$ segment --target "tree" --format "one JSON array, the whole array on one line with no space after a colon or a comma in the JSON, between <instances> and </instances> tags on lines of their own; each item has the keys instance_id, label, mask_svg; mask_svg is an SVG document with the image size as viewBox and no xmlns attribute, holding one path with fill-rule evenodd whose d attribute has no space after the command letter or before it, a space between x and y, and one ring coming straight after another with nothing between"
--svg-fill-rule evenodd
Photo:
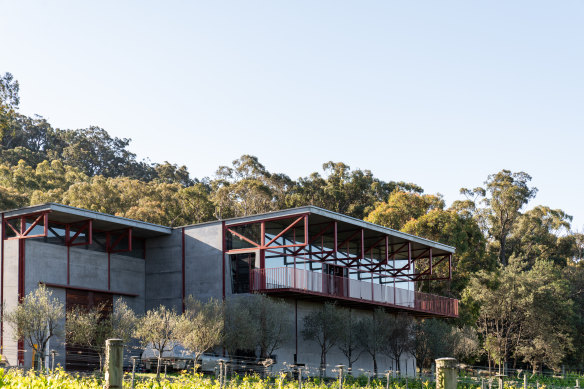
<instances>
[{"instance_id":1,"label":"tree","mask_svg":"<svg viewBox=\"0 0 584 389\"><path fill-rule=\"evenodd\" d=\"M534 374L540 366L545 365L557 372L561 370L562 361L568 352L573 350L572 333L572 326L573 302L570 296L570 286L564 279L558 267L548 261L537 261L533 268L522 274L522 290L526 292L521 304L524 310L523 335L516 352L527 362L531 365Z\"/></svg>"},{"instance_id":2,"label":"tree","mask_svg":"<svg viewBox=\"0 0 584 389\"><path fill-rule=\"evenodd\" d=\"M386 323L385 328L386 334L385 341L383 345L383 352L394 360L397 371L401 371L401 366L400 361L403 354L412 351L414 345L413 328L413 322L410 316L406 314L398 314L396 315L386 315L384 322Z\"/></svg>"},{"instance_id":3,"label":"tree","mask_svg":"<svg viewBox=\"0 0 584 389\"><path fill-rule=\"evenodd\" d=\"M260 358L265 359L270 357L275 351L281 347L283 342L287 339L292 327L292 322L288 313L289 309L284 300L272 298L261 294L255 294L250 296L249 303L251 314L252 322L257 325L258 343L260 354Z\"/></svg>"},{"instance_id":4,"label":"tree","mask_svg":"<svg viewBox=\"0 0 584 389\"><path fill-rule=\"evenodd\" d=\"M432 210L442 210L445 205L444 201L440 195L422 195L418 193L413 193L401 191L393 191L386 202L377 203L375 209L371 211L365 220L370 222L388 227L397 230L401 229L411 220L418 219Z\"/></svg>"},{"instance_id":5,"label":"tree","mask_svg":"<svg viewBox=\"0 0 584 389\"><path fill-rule=\"evenodd\" d=\"M342 332L342 315L335 304L326 302L321 309L315 310L310 313L303 318L304 327L301 332L303 339L316 342L320 346L321 352L320 373L321 377L325 374L326 368L326 356L328 352L340 339Z\"/></svg>"},{"instance_id":6,"label":"tree","mask_svg":"<svg viewBox=\"0 0 584 389\"><path fill-rule=\"evenodd\" d=\"M423 319L414 324L413 332L415 336L412 351L416 360L416 364L421 368L429 368L435 359L442 357L452 356L453 352L453 340L451 336L452 331L452 327L444 321L439 319Z\"/></svg>"},{"instance_id":7,"label":"tree","mask_svg":"<svg viewBox=\"0 0 584 389\"><path fill-rule=\"evenodd\" d=\"M120 297L114 302L113 311L110 311L111 307L104 303L98 305L88 310L79 307L75 307L67 312L66 329L67 342L88 347L99 355L100 369L102 369L105 356L105 343L107 339L114 338L122 339L126 345L130 340L135 328L136 320L135 314Z\"/></svg>"},{"instance_id":8,"label":"tree","mask_svg":"<svg viewBox=\"0 0 584 389\"><path fill-rule=\"evenodd\" d=\"M10 126L12 120L15 114L15 110L18 108L20 100L18 95L19 91L19 84L17 80L16 81L11 73L6 73L2 76L0 76L0 141L4 138L6 129Z\"/></svg>"},{"instance_id":9,"label":"tree","mask_svg":"<svg viewBox=\"0 0 584 389\"><path fill-rule=\"evenodd\" d=\"M224 319L224 308L222 303L216 300L212 299L205 303L197 300L190 295L185 301L185 311L181 316L177 328L177 336L184 347L195 355L195 371L196 373L197 364L202 354L221 343L223 337Z\"/></svg>"},{"instance_id":10,"label":"tree","mask_svg":"<svg viewBox=\"0 0 584 389\"><path fill-rule=\"evenodd\" d=\"M234 358L239 352L252 350L256 347L258 338L257 327L256 323L254 323L249 305L248 296L232 296L225 301L225 324L223 344L229 354L230 358Z\"/></svg>"},{"instance_id":11,"label":"tree","mask_svg":"<svg viewBox=\"0 0 584 389\"><path fill-rule=\"evenodd\" d=\"M169 309L162 305L157 308L150 310L144 316L138 320L137 326L134 334L142 343L144 347L152 346L157 352L157 380L160 376L160 365L164 352L172 351L176 345L178 338L178 327L179 317L174 310Z\"/></svg>"},{"instance_id":12,"label":"tree","mask_svg":"<svg viewBox=\"0 0 584 389\"><path fill-rule=\"evenodd\" d=\"M429 239L455 247L457 252L453 256L453 262L452 283L442 283L438 285L444 288L438 292L443 295L447 295L453 292L455 297L459 297L472 274L481 269L494 269L496 261L486 254L486 240L476 220L469 214L454 208L445 210L437 208L429 211L416 219L411 219L402 227L402 231ZM434 273L441 277L448 277L448 266L442 266L433 268ZM422 288L425 284L419 282L418 286Z\"/></svg>"},{"instance_id":13,"label":"tree","mask_svg":"<svg viewBox=\"0 0 584 389\"><path fill-rule=\"evenodd\" d=\"M478 215L484 228L495 243L493 249L497 250L500 263L505 267L508 263L508 253L507 240L521 214L520 210L537 194L537 188L527 186L532 177L524 172L514 173L508 170L503 170L495 174L489 175L484 188L479 187L471 190L462 187L461 193L467 195L467 197L481 200L485 207L479 211Z\"/></svg>"},{"instance_id":14,"label":"tree","mask_svg":"<svg viewBox=\"0 0 584 389\"><path fill-rule=\"evenodd\" d=\"M59 322L65 317L63 304L56 298L52 298L52 291L48 290L42 283L39 287L24 297L19 305L5 315L6 322L10 324L14 329L15 340L23 339L29 347L34 350L38 359L38 365L39 369L43 369L43 359L45 355L47 342L54 337L58 337L62 335L62 329Z\"/></svg>"},{"instance_id":15,"label":"tree","mask_svg":"<svg viewBox=\"0 0 584 389\"><path fill-rule=\"evenodd\" d=\"M347 359L349 371L351 373L353 363L357 361L363 352L359 342L359 322L350 309L342 308L341 312L344 319L341 321L342 325L341 334L340 338L338 342L338 347Z\"/></svg>"},{"instance_id":16,"label":"tree","mask_svg":"<svg viewBox=\"0 0 584 389\"><path fill-rule=\"evenodd\" d=\"M463 302L475 308L477 327L482 338L483 347L489 359L489 366L493 360L501 369L510 358L514 358L514 367L520 357L531 365L535 371L544 364L550 368L557 369L562 359L572 348L571 326L573 310L573 302L570 296L570 288L558 267L548 261L540 260L530 269L518 260L512 260L508 266L497 272L490 273L480 272L473 278L464 292Z\"/></svg>"},{"instance_id":17,"label":"tree","mask_svg":"<svg viewBox=\"0 0 584 389\"><path fill-rule=\"evenodd\" d=\"M378 375L377 357L382 351L386 343L387 337L386 327L388 314L381 308L376 308L371 315L365 317L360 320L358 325L359 331L359 342L362 348L371 356L373 363L373 370L375 375Z\"/></svg>"}]
</instances>

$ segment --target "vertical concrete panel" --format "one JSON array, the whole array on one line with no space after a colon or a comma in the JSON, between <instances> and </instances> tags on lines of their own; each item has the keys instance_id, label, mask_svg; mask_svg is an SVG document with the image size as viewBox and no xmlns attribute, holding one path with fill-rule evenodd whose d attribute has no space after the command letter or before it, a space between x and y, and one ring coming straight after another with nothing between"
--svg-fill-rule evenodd
<instances>
[{"instance_id":1,"label":"vertical concrete panel","mask_svg":"<svg viewBox=\"0 0 584 389\"><path fill-rule=\"evenodd\" d=\"M223 280L222 273L223 269L222 262L223 258L222 247L222 226L220 222L216 222L195 226L185 227L185 292L186 296L191 295L201 300L206 300L210 298L222 299L223 293ZM230 281L226 277L226 286Z\"/></svg>"},{"instance_id":2,"label":"vertical concrete panel","mask_svg":"<svg viewBox=\"0 0 584 389\"><path fill-rule=\"evenodd\" d=\"M181 239L182 235L180 229L174 229L171 235L167 236L149 239L146 242L146 252L145 275L146 292L145 307L146 310L154 308L162 304L180 311L182 307L182 252Z\"/></svg>"},{"instance_id":3,"label":"vertical concrete panel","mask_svg":"<svg viewBox=\"0 0 584 389\"><path fill-rule=\"evenodd\" d=\"M4 242L4 281L3 290L5 308L8 313L18 305L18 241L14 240L8 240ZM3 352L9 364L13 365L17 365L17 342L14 337L14 330L6 321L3 328L4 332L3 336L4 348Z\"/></svg>"}]
</instances>

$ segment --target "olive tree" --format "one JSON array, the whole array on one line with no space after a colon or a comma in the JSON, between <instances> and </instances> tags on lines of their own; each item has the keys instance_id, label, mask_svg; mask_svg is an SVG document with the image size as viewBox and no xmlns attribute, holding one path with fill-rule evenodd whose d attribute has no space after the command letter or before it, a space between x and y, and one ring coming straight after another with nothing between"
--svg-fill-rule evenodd
<instances>
[{"instance_id":1,"label":"olive tree","mask_svg":"<svg viewBox=\"0 0 584 389\"><path fill-rule=\"evenodd\" d=\"M44 285L40 285L37 289L31 292L22 299L21 303L5 315L6 322L10 324L14 330L15 340L23 339L29 347L34 350L38 359L38 365L39 369L43 369L43 358L46 352L46 347L49 339L61 336L63 331L60 322L65 317L65 312L64 305L56 298L52 297L52 291L48 290Z\"/></svg>"},{"instance_id":2,"label":"olive tree","mask_svg":"<svg viewBox=\"0 0 584 389\"><path fill-rule=\"evenodd\" d=\"M222 303L216 300L212 299L204 303L189 295L185 301L185 311L180 317L177 328L177 336L184 347L195 355L195 373L199 359L204 352L221 343L223 337L224 321L224 307Z\"/></svg>"},{"instance_id":3,"label":"olive tree","mask_svg":"<svg viewBox=\"0 0 584 389\"><path fill-rule=\"evenodd\" d=\"M156 378L159 379L160 375L160 368L162 357L164 352L171 351L175 348L178 338L178 330L179 316L173 309L169 309L162 305L157 308L150 310L142 317L138 321L134 335L139 339L144 347L152 346L157 352L157 361Z\"/></svg>"},{"instance_id":4,"label":"olive tree","mask_svg":"<svg viewBox=\"0 0 584 389\"><path fill-rule=\"evenodd\" d=\"M105 356L105 343L107 339L114 338L122 339L126 343L130 342L136 323L136 315L127 305L121 297L114 302L113 311L109 312L108 304L103 303L93 307L88 310L81 307L75 307L67 312L66 329L66 337L68 342L87 347L99 355L100 369L102 369Z\"/></svg>"},{"instance_id":5,"label":"olive tree","mask_svg":"<svg viewBox=\"0 0 584 389\"><path fill-rule=\"evenodd\" d=\"M343 308L341 311L344 318L341 323L342 323L341 335L337 346L347 359L349 371L351 373L353 363L357 361L363 352L362 348L359 341L359 321L352 313L350 309Z\"/></svg>"},{"instance_id":6,"label":"olive tree","mask_svg":"<svg viewBox=\"0 0 584 389\"><path fill-rule=\"evenodd\" d=\"M321 354L320 369L320 375L323 376L326 368L326 357L329 350L340 340L343 328L342 323L343 318L341 313L334 303L323 303L322 309L316 310L305 316L303 320L304 327L301 332L304 339L316 342L320 347Z\"/></svg>"}]
</instances>

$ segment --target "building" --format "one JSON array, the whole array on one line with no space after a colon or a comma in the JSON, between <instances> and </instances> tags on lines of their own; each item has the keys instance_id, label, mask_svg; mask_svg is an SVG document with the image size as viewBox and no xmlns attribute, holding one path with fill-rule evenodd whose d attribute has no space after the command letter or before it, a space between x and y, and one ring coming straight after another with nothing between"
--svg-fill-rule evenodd
<instances>
[{"instance_id":1,"label":"building","mask_svg":"<svg viewBox=\"0 0 584 389\"><path fill-rule=\"evenodd\" d=\"M294 362L318 365L320 358L318 347L300 337L303 316L330 299L351 308L356 315L368 315L376 307L423 317L457 317L458 300L414 291L415 281L450 279L454 248L312 206L284 210L258 215L172 228L52 203L2 212L0 297L9 311L22 297L44 283L66 305L92 305L122 296L138 314L162 304L182 311L185 296L192 295L200 299L227 298L232 295L259 292L284 298L290 307L289 314L295 325L288 342L277 352L277 363ZM0 344L9 364L31 366L31 356L23 343L14 341L10 328L2 322ZM57 362L64 364L76 351L56 340L51 347L58 352ZM331 365L346 362L339 351L332 349L327 358ZM371 360L364 354L355 364L355 368L371 369ZM412 373L416 365L412 357L405 357L401 364ZM390 369L390 361L383 358L378 362L381 370Z\"/></svg>"}]
</instances>

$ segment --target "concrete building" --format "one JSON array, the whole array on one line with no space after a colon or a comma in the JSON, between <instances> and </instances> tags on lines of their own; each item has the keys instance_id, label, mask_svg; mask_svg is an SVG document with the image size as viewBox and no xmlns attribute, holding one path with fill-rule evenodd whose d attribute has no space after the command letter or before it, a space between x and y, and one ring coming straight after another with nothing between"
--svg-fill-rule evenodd
<instances>
[{"instance_id":1,"label":"concrete building","mask_svg":"<svg viewBox=\"0 0 584 389\"><path fill-rule=\"evenodd\" d=\"M374 308L382 307L391 312L403 312L422 317L457 317L458 309L457 300L414 291L415 282L448 279L451 275L451 262L454 248L315 207L309 206L176 228L172 228L57 204L50 203L2 212L0 298L8 311L25 295L43 283L68 307L75 305L91 306L103 301L109 302L121 295L139 315L162 304L181 312L185 296L192 295L203 300L212 297L224 300L232 295L259 292L283 298L289 306L290 319L295 325L287 343L276 352L277 364L295 362L317 366L321 360L318 346L301 338L303 317L327 301L350 307L356 315L371 315ZM0 344L3 354L11 365L31 366L31 354L24 344L13 339L12 330L2 319ZM50 347L58 352L57 362L74 368L75 348L63 345L63 339L54 339ZM333 348L326 358L331 366L346 362L341 352ZM371 359L364 353L353 367L371 369ZM401 364L412 373L416 367L413 358L405 356ZM380 371L391 368L391 360L382 356L378 362Z\"/></svg>"}]
</instances>

